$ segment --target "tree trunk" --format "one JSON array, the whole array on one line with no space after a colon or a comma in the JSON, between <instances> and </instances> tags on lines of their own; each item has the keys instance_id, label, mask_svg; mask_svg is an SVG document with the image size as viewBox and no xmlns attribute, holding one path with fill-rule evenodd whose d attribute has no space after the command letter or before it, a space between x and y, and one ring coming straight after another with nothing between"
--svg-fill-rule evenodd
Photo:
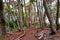
<instances>
[{"instance_id":1,"label":"tree trunk","mask_svg":"<svg viewBox=\"0 0 60 40\"><path fill-rule=\"evenodd\" d=\"M59 16L59 0L57 0L57 8L56 19L57 31L59 28L59 20L58 22L59 18L58 20Z\"/></svg>"},{"instance_id":2,"label":"tree trunk","mask_svg":"<svg viewBox=\"0 0 60 40\"><path fill-rule=\"evenodd\" d=\"M56 29L54 25L54 22L52 21L54 21L50 15L50 12L48 8L45 0L43 0L43 5L45 9L45 12L48 18L50 23L50 27L53 35L54 33L55 35Z\"/></svg>"},{"instance_id":3,"label":"tree trunk","mask_svg":"<svg viewBox=\"0 0 60 40\"><path fill-rule=\"evenodd\" d=\"M31 9L31 7L32 3L29 4L28 13L28 26L31 27L31 20L30 15L32 7Z\"/></svg>"},{"instance_id":4,"label":"tree trunk","mask_svg":"<svg viewBox=\"0 0 60 40\"><path fill-rule=\"evenodd\" d=\"M40 26L42 30L43 28L43 22L42 18L43 16L40 10L40 1L38 6L38 2L36 3L37 5L37 14L39 18Z\"/></svg>"},{"instance_id":5,"label":"tree trunk","mask_svg":"<svg viewBox=\"0 0 60 40\"><path fill-rule=\"evenodd\" d=\"M5 20L3 12L3 0L0 0L0 25L2 32L2 37L6 38L5 37L6 33L5 21ZM6 40L4 39L0 39L1 40Z\"/></svg>"},{"instance_id":6,"label":"tree trunk","mask_svg":"<svg viewBox=\"0 0 60 40\"><path fill-rule=\"evenodd\" d=\"M36 13L37 15L35 5L33 2L34 11L33 15L34 13L34 22L33 25L36 21ZM32 26L37 27L35 25Z\"/></svg>"},{"instance_id":7,"label":"tree trunk","mask_svg":"<svg viewBox=\"0 0 60 40\"><path fill-rule=\"evenodd\" d=\"M18 21L20 26L20 30L23 31L23 25L22 14L22 9L23 11L22 6L24 5L22 5L20 0L17 0L18 4Z\"/></svg>"}]
</instances>

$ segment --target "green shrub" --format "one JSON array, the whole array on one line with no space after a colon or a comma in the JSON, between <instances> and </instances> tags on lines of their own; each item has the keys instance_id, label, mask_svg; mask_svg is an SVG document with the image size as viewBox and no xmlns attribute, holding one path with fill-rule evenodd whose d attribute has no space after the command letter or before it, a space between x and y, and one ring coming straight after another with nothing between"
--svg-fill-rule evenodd
<instances>
[{"instance_id":1,"label":"green shrub","mask_svg":"<svg viewBox=\"0 0 60 40\"><path fill-rule=\"evenodd\" d=\"M41 24L39 22L35 22L34 24L35 26L39 26Z\"/></svg>"}]
</instances>

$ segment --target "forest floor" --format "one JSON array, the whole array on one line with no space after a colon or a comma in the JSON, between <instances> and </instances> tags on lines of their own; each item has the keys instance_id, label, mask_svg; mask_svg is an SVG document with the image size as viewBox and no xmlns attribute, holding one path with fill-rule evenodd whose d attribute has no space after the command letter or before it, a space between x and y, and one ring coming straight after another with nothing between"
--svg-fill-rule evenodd
<instances>
[{"instance_id":1,"label":"forest floor","mask_svg":"<svg viewBox=\"0 0 60 40\"><path fill-rule=\"evenodd\" d=\"M25 33L22 32L16 32L12 34L9 34L6 36L6 40L60 40L60 32L56 32L56 35L48 35L50 31L49 28L45 28L44 30L41 30L40 28L35 28L35 27L27 28L27 29L25 29ZM37 36L37 35L39 32L42 32L42 34L40 33L41 35L40 36ZM42 34L43 34L43 32L47 34L46 36L43 36ZM23 36L21 36L22 34ZM44 31L42 32L42 31ZM24 34L24 35L23 35ZM41 36L41 37L40 37ZM40 38L40 39L39 39Z\"/></svg>"}]
</instances>

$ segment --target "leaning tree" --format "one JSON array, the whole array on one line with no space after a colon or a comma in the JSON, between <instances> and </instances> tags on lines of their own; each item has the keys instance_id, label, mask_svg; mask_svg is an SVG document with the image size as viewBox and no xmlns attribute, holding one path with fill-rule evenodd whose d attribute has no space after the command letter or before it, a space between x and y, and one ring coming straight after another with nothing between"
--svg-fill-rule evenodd
<instances>
[{"instance_id":1,"label":"leaning tree","mask_svg":"<svg viewBox=\"0 0 60 40\"><path fill-rule=\"evenodd\" d=\"M52 21L54 21L52 17L51 15L50 17L50 11L47 5L46 0L43 0L43 5L45 9L45 12L48 18L50 23L50 27L53 35L54 33L55 35L56 29L56 27L54 25L56 24Z\"/></svg>"}]
</instances>

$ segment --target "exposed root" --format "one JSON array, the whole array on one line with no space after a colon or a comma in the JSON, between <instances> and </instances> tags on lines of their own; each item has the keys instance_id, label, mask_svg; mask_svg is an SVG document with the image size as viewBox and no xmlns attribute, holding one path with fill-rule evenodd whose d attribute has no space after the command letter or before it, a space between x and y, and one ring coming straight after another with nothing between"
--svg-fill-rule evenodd
<instances>
[{"instance_id":1,"label":"exposed root","mask_svg":"<svg viewBox=\"0 0 60 40\"><path fill-rule=\"evenodd\" d=\"M24 32L21 36L20 34L20 38L24 36L25 34L25 30Z\"/></svg>"}]
</instances>

